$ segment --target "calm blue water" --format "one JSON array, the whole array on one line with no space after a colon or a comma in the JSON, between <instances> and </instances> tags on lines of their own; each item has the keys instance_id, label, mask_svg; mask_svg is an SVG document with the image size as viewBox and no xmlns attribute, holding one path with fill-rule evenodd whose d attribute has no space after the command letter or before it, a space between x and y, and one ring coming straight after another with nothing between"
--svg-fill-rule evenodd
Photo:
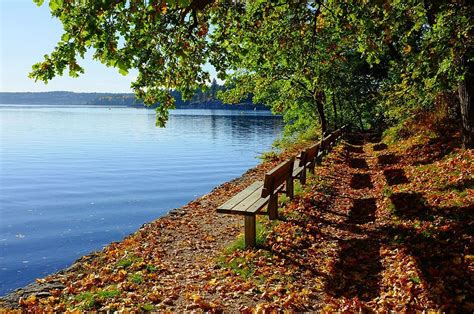
<instances>
[{"instance_id":1,"label":"calm blue water","mask_svg":"<svg viewBox=\"0 0 474 314\"><path fill-rule=\"evenodd\" d=\"M244 171L258 163L257 154L270 148L274 139L280 135L282 124L281 119L257 112L189 110L177 110L173 112L165 129L155 127L154 112L150 110L125 108L81 108L34 106L0 106L0 295L67 266L80 256L101 248L112 241L117 241L139 228L143 223L153 220L199 196L208 192L217 185L241 175Z\"/></svg>"}]
</instances>

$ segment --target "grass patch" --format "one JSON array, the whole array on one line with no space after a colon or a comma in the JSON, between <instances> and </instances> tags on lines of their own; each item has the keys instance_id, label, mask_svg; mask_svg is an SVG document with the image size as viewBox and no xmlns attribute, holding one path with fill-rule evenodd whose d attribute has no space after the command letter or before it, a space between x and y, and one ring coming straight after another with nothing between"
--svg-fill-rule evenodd
<instances>
[{"instance_id":1,"label":"grass patch","mask_svg":"<svg viewBox=\"0 0 474 314\"><path fill-rule=\"evenodd\" d=\"M269 152L264 152L259 156L257 157L263 162L270 162L278 160L279 156L279 155L277 152L273 151L267 151Z\"/></svg>"},{"instance_id":2,"label":"grass patch","mask_svg":"<svg viewBox=\"0 0 474 314\"><path fill-rule=\"evenodd\" d=\"M80 303L79 307L83 310L92 310L101 303L100 301L105 299L112 298L116 297L120 295L120 291L116 289L109 290L101 290L94 292L83 292L77 295L74 299Z\"/></svg>"},{"instance_id":3,"label":"grass patch","mask_svg":"<svg viewBox=\"0 0 474 314\"><path fill-rule=\"evenodd\" d=\"M299 181L295 181L294 184L294 195L296 196L300 196L304 193L304 189L300 182Z\"/></svg>"},{"instance_id":4,"label":"grass patch","mask_svg":"<svg viewBox=\"0 0 474 314\"><path fill-rule=\"evenodd\" d=\"M113 290L102 290L98 292L97 291L97 295L101 298L112 298L117 296L120 295L120 291L115 289Z\"/></svg>"},{"instance_id":5,"label":"grass patch","mask_svg":"<svg viewBox=\"0 0 474 314\"><path fill-rule=\"evenodd\" d=\"M151 304L144 304L140 306L140 309L144 311L152 311L156 308Z\"/></svg>"},{"instance_id":6,"label":"grass patch","mask_svg":"<svg viewBox=\"0 0 474 314\"><path fill-rule=\"evenodd\" d=\"M223 253L218 257L216 262L219 267L230 270L245 280L250 279L255 282L264 282L266 279L259 276L254 276L255 268L252 258L245 258L250 251L244 251L245 247L244 235L242 233L237 239L224 249ZM258 247L264 245L268 236L273 229L280 222L276 221L263 222L257 221L256 226L256 242ZM259 250L257 255L261 256L263 254L270 254Z\"/></svg>"},{"instance_id":7,"label":"grass patch","mask_svg":"<svg viewBox=\"0 0 474 314\"><path fill-rule=\"evenodd\" d=\"M266 241L266 239L273 226L274 223L270 222L269 224L272 226L267 226L265 225L261 222L257 220L256 225L256 242L257 246L262 246ZM242 234L237 237L237 239L224 249L224 253L225 255L229 255L238 250L244 250L245 248L245 243L244 234Z\"/></svg>"},{"instance_id":8,"label":"grass patch","mask_svg":"<svg viewBox=\"0 0 474 314\"><path fill-rule=\"evenodd\" d=\"M81 309L85 310L89 310L93 309L96 305L97 304L96 297L97 297L94 293L90 292L83 292L81 293L75 297L75 300L81 302L80 307Z\"/></svg>"},{"instance_id":9,"label":"grass patch","mask_svg":"<svg viewBox=\"0 0 474 314\"><path fill-rule=\"evenodd\" d=\"M255 271L257 267L254 263L253 259L243 255L234 257L222 256L219 258L218 265L220 267L231 271L240 277L244 280L250 280L258 284L265 282L268 278L264 276L260 275L255 275ZM259 252L258 256L266 255L269 256L269 252Z\"/></svg>"},{"instance_id":10,"label":"grass patch","mask_svg":"<svg viewBox=\"0 0 474 314\"><path fill-rule=\"evenodd\" d=\"M388 198L394 194L393 189L388 186L385 186L382 191L382 194L386 197Z\"/></svg>"},{"instance_id":11,"label":"grass patch","mask_svg":"<svg viewBox=\"0 0 474 314\"><path fill-rule=\"evenodd\" d=\"M249 279L254 274L255 270L255 269L252 264L248 264L245 258L241 257L237 257L237 258L232 259L228 262L224 263L221 263L221 267L223 267L231 270L236 274L243 278L245 280Z\"/></svg>"},{"instance_id":12,"label":"grass patch","mask_svg":"<svg viewBox=\"0 0 474 314\"><path fill-rule=\"evenodd\" d=\"M397 210L396 209L395 205L392 203L390 203L387 208L388 212L392 214L395 214Z\"/></svg>"},{"instance_id":13,"label":"grass patch","mask_svg":"<svg viewBox=\"0 0 474 314\"><path fill-rule=\"evenodd\" d=\"M144 283L143 282L144 280L142 275L137 273L129 275L128 279L133 283L138 284Z\"/></svg>"},{"instance_id":14,"label":"grass patch","mask_svg":"<svg viewBox=\"0 0 474 314\"><path fill-rule=\"evenodd\" d=\"M281 218L284 220L292 220L306 222L308 219L308 217L302 213L295 210L286 210L288 211L283 211L281 214Z\"/></svg>"},{"instance_id":15,"label":"grass patch","mask_svg":"<svg viewBox=\"0 0 474 314\"><path fill-rule=\"evenodd\" d=\"M143 260L133 255L129 256L120 260L116 263L116 266L120 268L126 268L130 267L133 263L140 262Z\"/></svg>"},{"instance_id":16,"label":"grass patch","mask_svg":"<svg viewBox=\"0 0 474 314\"><path fill-rule=\"evenodd\" d=\"M149 264L148 263L145 267L147 271L151 273L151 272L155 272L159 270L158 269L156 266Z\"/></svg>"}]
</instances>

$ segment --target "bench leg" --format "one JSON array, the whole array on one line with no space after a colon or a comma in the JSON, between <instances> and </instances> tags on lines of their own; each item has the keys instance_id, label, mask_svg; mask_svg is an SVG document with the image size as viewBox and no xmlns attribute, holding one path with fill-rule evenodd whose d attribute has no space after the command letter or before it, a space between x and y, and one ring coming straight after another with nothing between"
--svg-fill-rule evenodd
<instances>
[{"instance_id":1,"label":"bench leg","mask_svg":"<svg viewBox=\"0 0 474 314\"><path fill-rule=\"evenodd\" d=\"M254 215L252 216L245 216L245 235L244 233L245 241L245 248L252 248L256 246L256 216Z\"/></svg>"},{"instance_id":2,"label":"bench leg","mask_svg":"<svg viewBox=\"0 0 474 314\"><path fill-rule=\"evenodd\" d=\"M314 160L313 160L309 166L309 172L314 175L315 170L316 158L317 158L316 156Z\"/></svg>"},{"instance_id":3,"label":"bench leg","mask_svg":"<svg viewBox=\"0 0 474 314\"><path fill-rule=\"evenodd\" d=\"M269 218L270 220L274 220L278 219L278 195L276 194L272 194L269 199L268 206L268 210Z\"/></svg>"},{"instance_id":4,"label":"bench leg","mask_svg":"<svg viewBox=\"0 0 474 314\"><path fill-rule=\"evenodd\" d=\"M316 161L315 164L319 166L322 164L322 160L323 156L322 154L316 157Z\"/></svg>"},{"instance_id":5,"label":"bench leg","mask_svg":"<svg viewBox=\"0 0 474 314\"><path fill-rule=\"evenodd\" d=\"M294 198L294 187L293 178L290 176L291 177L287 178L286 185L286 193L289 198L292 199Z\"/></svg>"},{"instance_id":6,"label":"bench leg","mask_svg":"<svg viewBox=\"0 0 474 314\"><path fill-rule=\"evenodd\" d=\"M300 181L301 185L305 185L306 183L306 167L304 167L300 177Z\"/></svg>"}]
</instances>

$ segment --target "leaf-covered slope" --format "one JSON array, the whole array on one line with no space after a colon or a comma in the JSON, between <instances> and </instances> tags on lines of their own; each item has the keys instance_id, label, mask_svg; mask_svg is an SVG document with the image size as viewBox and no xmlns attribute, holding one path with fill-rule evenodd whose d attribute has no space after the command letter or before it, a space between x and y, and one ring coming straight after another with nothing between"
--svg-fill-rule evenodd
<instances>
[{"instance_id":1,"label":"leaf-covered slope","mask_svg":"<svg viewBox=\"0 0 474 314\"><path fill-rule=\"evenodd\" d=\"M241 250L241 217L216 214L215 208L276 164L276 160L248 173L240 180L225 184L168 216L146 225L122 242L111 244L102 251L83 258L67 271L38 281L55 283L56 287L39 294L23 293L18 305L25 309L86 309L115 310L123 309L164 310L250 311L257 309L285 309L298 311L321 310L345 310L400 311L431 310L473 312L474 306L470 298L474 293L473 271L474 267L473 237L474 189L474 151L459 149L459 136L441 138L418 135L389 146L375 136L351 136L330 154L305 187L297 189L297 197L292 201L282 198L280 220L272 223L264 216L260 217L258 232L259 247L254 250Z\"/></svg>"}]
</instances>

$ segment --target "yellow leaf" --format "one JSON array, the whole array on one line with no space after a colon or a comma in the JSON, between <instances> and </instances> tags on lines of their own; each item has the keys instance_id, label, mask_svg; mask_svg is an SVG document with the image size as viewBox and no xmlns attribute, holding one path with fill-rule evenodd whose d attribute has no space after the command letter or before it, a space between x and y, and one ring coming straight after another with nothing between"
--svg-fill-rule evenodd
<instances>
[{"instance_id":1,"label":"yellow leaf","mask_svg":"<svg viewBox=\"0 0 474 314\"><path fill-rule=\"evenodd\" d=\"M215 277L214 280L213 278L210 282L209 280L209 285L213 286L214 285L216 284L217 280Z\"/></svg>"}]
</instances>

